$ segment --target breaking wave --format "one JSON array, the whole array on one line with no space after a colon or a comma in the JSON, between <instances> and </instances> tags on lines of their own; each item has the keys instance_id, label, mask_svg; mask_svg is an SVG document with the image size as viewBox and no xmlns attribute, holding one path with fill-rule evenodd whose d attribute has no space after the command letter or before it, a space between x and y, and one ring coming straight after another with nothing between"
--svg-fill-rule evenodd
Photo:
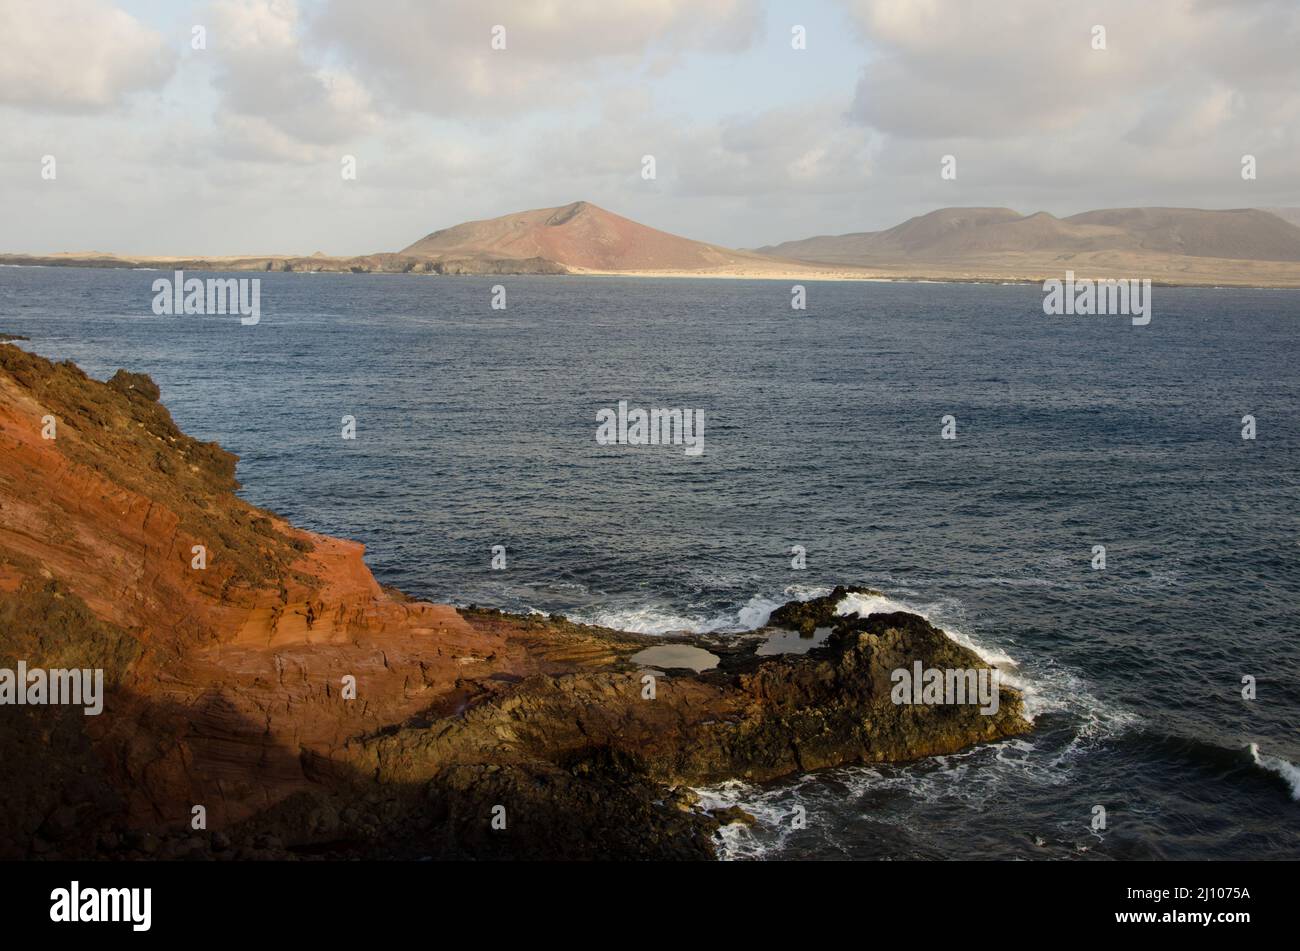
<instances>
[{"instance_id":1,"label":"breaking wave","mask_svg":"<svg viewBox=\"0 0 1300 951\"><path fill-rule=\"evenodd\" d=\"M1251 743L1248 748L1254 763L1259 767L1275 774L1282 778L1289 788L1291 798L1296 801L1300 801L1300 767L1282 758L1261 754L1257 744Z\"/></svg>"}]
</instances>

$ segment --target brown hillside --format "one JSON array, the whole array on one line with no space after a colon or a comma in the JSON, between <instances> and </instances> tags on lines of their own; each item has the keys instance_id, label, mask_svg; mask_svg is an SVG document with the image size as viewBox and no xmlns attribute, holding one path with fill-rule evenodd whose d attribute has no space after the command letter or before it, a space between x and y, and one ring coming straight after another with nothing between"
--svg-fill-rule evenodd
<instances>
[{"instance_id":1,"label":"brown hillside","mask_svg":"<svg viewBox=\"0 0 1300 951\"><path fill-rule=\"evenodd\" d=\"M1300 262L1300 229L1274 213L1251 209L1209 211L1194 209L1158 208L1112 209L1088 212L1061 219L1044 212L1023 216L1004 208L946 208L920 216L885 231L816 237L761 249L761 253L800 260L862 266L890 264L905 260L918 268L934 262L948 263L977 260L987 255L1037 255L1050 257L1083 254L1158 255L1266 262Z\"/></svg>"},{"instance_id":2,"label":"brown hillside","mask_svg":"<svg viewBox=\"0 0 1300 951\"><path fill-rule=\"evenodd\" d=\"M505 259L541 258L569 267L596 270L667 270L715 268L754 257L747 254L669 234L625 218L583 201L559 207L538 209L491 219L467 222L431 234L402 250L400 255L429 258L458 257L487 257Z\"/></svg>"},{"instance_id":3,"label":"brown hillside","mask_svg":"<svg viewBox=\"0 0 1300 951\"><path fill-rule=\"evenodd\" d=\"M1210 210L1175 208L1137 208L1092 211L1064 219L1067 223L1115 228L1134 242L1139 249L1151 252L1243 260L1280 261L1300 261L1300 229L1271 213L1254 209Z\"/></svg>"}]
</instances>

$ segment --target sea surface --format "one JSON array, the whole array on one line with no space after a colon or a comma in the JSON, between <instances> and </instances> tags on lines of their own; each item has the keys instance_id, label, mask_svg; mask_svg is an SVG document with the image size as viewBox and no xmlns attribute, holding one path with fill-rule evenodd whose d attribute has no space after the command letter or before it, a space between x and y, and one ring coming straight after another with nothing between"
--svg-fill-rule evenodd
<instances>
[{"instance_id":1,"label":"sea surface","mask_svg":"<svg viewBox=\"0 0 1300 951\"><path fill-rule=\"evenodd\" d=\"M742 804L762 821L754 832L731 826L722 845L729 858L990 858L1145 859L1300 858L1300 417L1300 291L1155 288L1151 324L1139 328L1123 317L1044 317L1040 286L915 283L809 283L807 311L792 311L790 285L774 281L237 273L261 278L261 323L247 327L231 316L154 317L154 271L0 267L0 331L30 336L23 346L107 378L120 366L153 375L181 428L239 453L243 496L309 529L364 541L379 580L431 599L561 614L632 630L740 632L762 624L773 605L843 583L872 585L995 658L1014 661L1036 719L1032 735L904 767L838 769L762 787L735 782L703 791L710 801ZM624 400L631 406L702 410L705 451L693 457L678 446L597 445L595 414ZM493 285L507 288L507 309L491 309ZM356 440L341 439L342 416L356 417ZM495 545L505 546L506 570L490 568ZM956 439L941 439L942 417L955 417ZM1256 417L1256 439L1242 439L1243 416ZM792 546L806 549L806 569L792 569ZM1255 678L1256 699L1242 698L1245 676ZM1105 546L1106 568L1093 569L1096 545Z\"/></svg>"}]
</instances>

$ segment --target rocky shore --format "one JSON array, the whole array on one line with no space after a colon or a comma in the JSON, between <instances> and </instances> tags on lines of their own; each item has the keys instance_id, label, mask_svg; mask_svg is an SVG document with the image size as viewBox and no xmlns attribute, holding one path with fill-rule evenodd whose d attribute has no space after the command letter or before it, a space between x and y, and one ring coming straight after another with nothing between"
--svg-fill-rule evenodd
<instances>
[{"instance_id":1,"label":"rocky shore","mask_svg":"<svg viewBox=\"0 0 1300 951\"><path fill-rule=\"evenodd\" d=\"M718 824L749 817L704 812L690 788L738 776L756 782L842 764L908 761L1026 732L1019 694L1003 686L995 715L971 705L902 706L891 701L890 671L913 666L983 669L988 665L917 615L836 616L848 588L773 612L773 630L732 637L650 637L572 623L562 617L526 617L417 601L380 585L364 564L362 545L300 530L236 496L235 457L214 444L196 441L176 428L150 378L121 370L107 383L0 342L0 668L103 669L103 714L89 717L76 706L0 706L0 858L712 858ZM636 656L650 646L692 646L713 658L698 671ZM778 628L816 639L798 652L759 652Z\"/></svg>"}]
</instances>

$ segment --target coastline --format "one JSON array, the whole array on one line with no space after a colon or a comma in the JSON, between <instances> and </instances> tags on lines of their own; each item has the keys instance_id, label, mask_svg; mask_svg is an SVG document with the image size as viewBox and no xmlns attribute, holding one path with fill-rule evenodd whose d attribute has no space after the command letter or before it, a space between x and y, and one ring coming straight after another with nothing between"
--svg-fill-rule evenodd
<instances>
[{"instance_id":1,"label":"coastline","mask_svg":"<svg viewBox=\"0 0 1300 951\"><path fill-rule=\"evenodd\" d=\"M569 621L418 601L380 584L364 563L364 545L304 531L234 495L236 456L177 430L148 376L120 371L106 383L7 343L0 346L0 501L0 657L32 667L99 666L108 686L102 718L59 707L17 707L24 728L0 735L1 752L24 782L0 815L0 854L12 857L189 858L713 858L719 826L747 817L711 812L694 799L690 787L737 778L760 782L839 765L910 761L1029 731L1020 691L1002 686L1000 710L989 716L970 706L900 706L890 698L889 671L921 662L932 667L992 670L978 655L913 613L840 614L843 601L868 589L839 588L823 598L783 605L753 638L637 635ZM764 654L757 649L772 632L824 630L823 640L807 651ZM641 654L649 648L705 652L717 662L694 669L671 656ZM207 826L199 835L187 827L194 804L204 804ZM491 824L498 805L510 815L509 836ZM42 437L42 419L55 418L58 438ZM206 551L202 569L190 558L197 545Z\"/></svg>"},{"instance_id":2,"label":"coastline","mask_svg":"<svg viewBox=\"0 0 1300 951\"><path fill-rule=\"evenodd\" d=\"M1063 256L1054 260L1006 264L997 260L957 261L930 265L892 262L853 266L774 259L771 266L718 267L694 269L647 269L605 270L568 266L544 259L422 258L386 253L351 257L291 256L171 257L126 258L110 255L46 255L0 254L0 267L59 267L170 271L181 270L199 273L248 272L316 274L412 274L418 276L580 276L667 279L960 284L1042 284L1045 280L1060 279L1068 269L1079 279L1102 280L1121 277L1144 277L1157 287L1268 289L1300 289L1300 266L1292 263L1148 255Z\"/></svg>"}]
</instances>

